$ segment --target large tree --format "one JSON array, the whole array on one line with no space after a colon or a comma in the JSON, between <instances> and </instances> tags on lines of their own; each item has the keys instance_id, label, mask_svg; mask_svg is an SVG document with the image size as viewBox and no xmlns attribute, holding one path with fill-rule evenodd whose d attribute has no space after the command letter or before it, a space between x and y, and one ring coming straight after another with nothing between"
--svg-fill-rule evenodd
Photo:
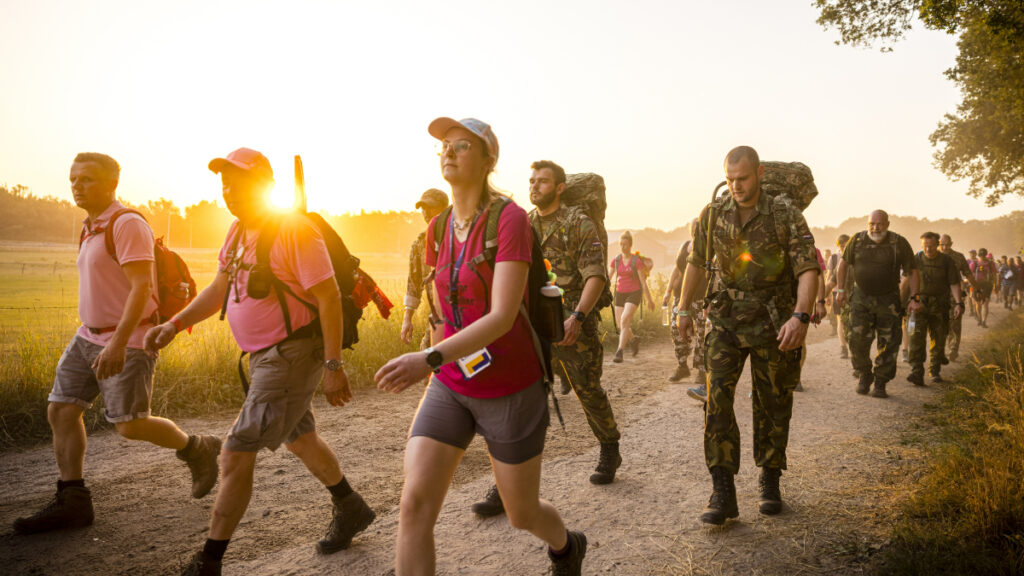
<instances>
[{"instance_id":1,"label":"large tree","mask_svg":"<svg viewBox=\"0 0 1024 576\"><path fill-rule=\"evenodd\" d=\"M927 27L959 36L956 64L945 73L960 88L963 98L955 114L947 114L929 138L935 148L935 166L953 180L969 179L969 195L985 199L987 205L996 205L1007 194L1024 195L1024 0L814 0L820 12L819 25L840 31L840 43L856 46L880 45L882 51L891 51L893 43L901 40L917 19Z\"/></svg>"}]
</instances>

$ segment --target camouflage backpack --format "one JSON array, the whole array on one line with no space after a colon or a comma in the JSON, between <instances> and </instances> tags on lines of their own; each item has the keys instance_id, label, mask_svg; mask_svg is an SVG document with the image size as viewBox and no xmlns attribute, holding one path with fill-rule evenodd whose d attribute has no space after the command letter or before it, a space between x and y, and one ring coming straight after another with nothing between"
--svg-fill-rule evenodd
<instances>
[{"instance_id":1,"label":"camouflage backpack","mask_svg":"<svg viewBox=\"0 0 1024 576\"><path fill-rule=\"evenodd\" d=\"M566 187L561 196L561 203L566 206L576 208L584 212L594 223L602 246L604 262L608 263L608 237L604 222L607 205L605 194L606 190L603 178L599 175L592 173L579 173L577 174L568 174L566 178ZM610 286L606 282L595 306L596 311L610 306L613 302Z\"/></svg>"}]
</instances>

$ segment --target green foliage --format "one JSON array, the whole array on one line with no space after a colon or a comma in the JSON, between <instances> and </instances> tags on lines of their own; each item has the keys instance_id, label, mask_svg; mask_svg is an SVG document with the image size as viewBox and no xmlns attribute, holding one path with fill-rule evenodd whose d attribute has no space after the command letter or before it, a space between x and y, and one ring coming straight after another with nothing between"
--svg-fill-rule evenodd
<instances>
[{"instance_id":1,"label":"green foliage","mask_svg":"<svg viewBox=\"0 0 1024 576\"><path fill-rule=\"evenodd\" d=\"M916 17L928 28L960 35L956 65L945 73L961 90L963 97L956 114L947 114L929 138L936 149L936 166L952 180L970 180L969 195L983 197L988 205L997 205L1006 194L1024 195L1024 3L1019 0L814 0L820 12L818 24L840 31L840 43L859 46L881 43L883 51L889 51L893 43L903 38Z\"/></svg>"}]
</instances>

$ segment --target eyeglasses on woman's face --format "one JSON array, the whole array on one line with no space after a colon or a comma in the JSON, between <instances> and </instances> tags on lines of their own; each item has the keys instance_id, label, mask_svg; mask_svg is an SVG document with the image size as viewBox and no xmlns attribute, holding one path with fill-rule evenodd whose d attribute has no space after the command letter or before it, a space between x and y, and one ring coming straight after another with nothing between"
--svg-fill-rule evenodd
<instances>
[{"instance_id":1,"label":"eyeglasses on woman's face","mask_svg":"<svg viewBox=\"0 0 1024 576\"><path fill-rule=\"evenodd\" d=\"M457 155L460 155L471 149L473 144L471 141L465 139L461 139L453 142L447 140L443 140L434 145L439 156L446 154L452 151Z\"/></svg>"}]
</instances>

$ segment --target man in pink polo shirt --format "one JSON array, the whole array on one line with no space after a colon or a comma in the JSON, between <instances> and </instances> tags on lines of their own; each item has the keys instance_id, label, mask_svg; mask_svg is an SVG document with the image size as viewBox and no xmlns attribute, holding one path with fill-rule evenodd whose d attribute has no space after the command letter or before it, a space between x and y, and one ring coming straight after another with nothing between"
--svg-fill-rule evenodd
<instances>
[{"instance_id":1,"label":"man in pink polo shirt","mask_svg":"<svg viewBox=\"0 0 1024 576\"><path fill-rule=\"evenodd\" d=\"M192 497L200 498L208 494L217 481L220 440L214 436L188 436L174 422L149 414L155 358L143 352L143 339L158 306L153 294L154 274L154 236L143 217L130 213L118 216L111 230L115 252L114 258L107 251L105 236L112 216L125 207L114 198L121 168L112 157L95 153L78 153L70 170L70 180L75 203L87 212L77 263L79 275L79 313L82 324L61 357L49 399L48 414L59 473L55 499L33 516L15 520L14 531L24 534L91 525L94 516L90 492L83 480L86 433L82 418L83 412L101 392L104 398L105 416L123 437L177 450L178 457L186 462L192 473Z\"/></svg>"},{"instance_id":2,"label":"man in pink polo shirt","mask_svg":"<svg viewBox=\"0 0 1024 576\"><path fill-rule=\"evenodd\" d=\"M332 496L333 517L326 536L316 544L319 552L326 554L347 548L353 537L373 521L375 514L351 487L341 470L337 456L316 432L311 402L320 380L329 404L343 406L353 399L341 356L343 331L341 297L328 251L318 228L302 214L276 215L269 206L269 195L274 183L270 162L261 153L242 147L223 158L212 159L208 169L221 175L223 196L229 211L236 217L220 253L218 274L190 305L169 322L150 329L145 338L146 349L153 353L169 343L183 327L194 325L224 308L237 345L250 355L250 388L222 451L223 476L211 518L208 538L203 548L194 555L183 574L195 576L219 575L225 550L248 505L252 489L256 455L261 448L277 449L283 442L325 486ZM257 263L257 248L261 234L273 234L269 250L269 270Z\"/></svg>"}]
</instances>

